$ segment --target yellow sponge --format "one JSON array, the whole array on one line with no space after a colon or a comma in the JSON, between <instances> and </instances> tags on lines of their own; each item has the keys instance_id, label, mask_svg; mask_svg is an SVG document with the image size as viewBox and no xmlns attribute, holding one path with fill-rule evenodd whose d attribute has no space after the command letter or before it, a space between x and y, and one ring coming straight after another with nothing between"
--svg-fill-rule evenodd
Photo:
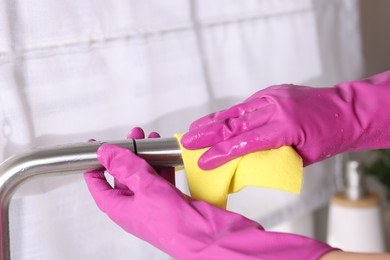
<instances>
[{"instance_id":1,"label":"yellow sponge","mask_svg":"<svg viewBox=\"0 0 390 260\"><path fill-rule=\"evenodd\" d=\"M271 188L282 190L294 193L300 193L302 178L303 166L301 157L297 154L293 148L286 146L276 149L254 152L235 159L215 169L207 171L200 169L197 164L199 158L208 148L196 150L188 150L181 146L183 160L190 191L192 197L199 200L203 200L221 208L225 208L228 194L236 192L247 186L251 186ZM179 142L183 134L176 134L175 136Z\"/></svg>"}]
</instances>

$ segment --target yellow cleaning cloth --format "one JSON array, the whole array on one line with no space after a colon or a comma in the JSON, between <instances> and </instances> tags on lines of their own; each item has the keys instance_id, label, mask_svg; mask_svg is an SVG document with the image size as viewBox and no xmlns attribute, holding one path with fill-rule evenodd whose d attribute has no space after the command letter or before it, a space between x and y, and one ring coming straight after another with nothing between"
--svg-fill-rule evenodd
<instances>
[{"instance_id":1,"label":"yellow cleaning cloth","mask_svg":"<svg viewBox=\"0 0 390 260\"><path fill-rule=\"evenodd\" d=\"M271 188L282 190L294 193L299 193L301 189L303 166L301 157L297 154L293 148L286 146L276 149L254 152L235 159L215 169L207 171L200 169L197 164L199 158L208 148L196 150L188 150L181 146L180 141L183 134L176 134L175 136L178 140L181 147L183 160L191 196L196 199L203 200L221 208L226 208L227 198L228 194L238 191L247 186L251 186Z\"/></svg>"}]
</instances>

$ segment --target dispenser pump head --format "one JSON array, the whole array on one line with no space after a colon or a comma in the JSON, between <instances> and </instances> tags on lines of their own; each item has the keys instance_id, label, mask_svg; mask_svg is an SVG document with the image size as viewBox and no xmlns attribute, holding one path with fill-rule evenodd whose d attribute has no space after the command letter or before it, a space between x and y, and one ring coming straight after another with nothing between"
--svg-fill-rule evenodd
<instances>
[{"instance_id":1,"label":"dispenser pump head","mask_svg":"<svg viewBox=\"0 0 390 260\"><path fill-rule=\"evenodd\" d=\"M357 200L361 199L367 195L367 191L365 183L364 174L362 170L358 161L352 160L353 161L349 161L346 163L345 174L345 195L348 199L353 200Z\"/></svg>"}]
</instances>

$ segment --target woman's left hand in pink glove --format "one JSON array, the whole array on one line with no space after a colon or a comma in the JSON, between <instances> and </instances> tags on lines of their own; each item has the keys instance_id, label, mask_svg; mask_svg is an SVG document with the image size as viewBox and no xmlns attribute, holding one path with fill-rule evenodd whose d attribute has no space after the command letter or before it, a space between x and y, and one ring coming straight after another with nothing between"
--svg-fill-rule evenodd
<instances>
[{"instance_id":1,"label":"woman's left hand in pink glove","mask_svg":"<svg viewBox=\"0 0 390 260\"><path fill-rule=\"evenodd\" d=\"M126 231L148 242L177 259L257 259L261 258L274 259L316 259L333 249L327 245L312 239L294 235L274 232L267 232L257 223L238 214L221 209L202 201L197 201L184 194L171 183L158 174L146 161L134 154L129 150L110 144L104 144L97 151L98 159L108 172L113 175L119 185L112 188L105 178L103 170L86 172L84 176L89 189L98 207ZM132 130L138 132L143 130Z\"/></svg>"}]
</instances>

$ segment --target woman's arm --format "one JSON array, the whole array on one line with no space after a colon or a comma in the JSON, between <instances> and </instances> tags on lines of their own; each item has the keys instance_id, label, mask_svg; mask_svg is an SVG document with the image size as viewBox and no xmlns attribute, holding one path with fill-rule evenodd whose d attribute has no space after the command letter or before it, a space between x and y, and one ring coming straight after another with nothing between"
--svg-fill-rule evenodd
<instances>
[{"instance_id":1,"label":"woman's arm","mask_svg":"<svg viewBox=\"0 0 390 260\"><path fill-rule=\"evenodd\" d=\"M388 253L357 253L338 251L332 251L319 258L322 260L381 260L390 259L390 254Z\"/></svg>"}]
</instances>

